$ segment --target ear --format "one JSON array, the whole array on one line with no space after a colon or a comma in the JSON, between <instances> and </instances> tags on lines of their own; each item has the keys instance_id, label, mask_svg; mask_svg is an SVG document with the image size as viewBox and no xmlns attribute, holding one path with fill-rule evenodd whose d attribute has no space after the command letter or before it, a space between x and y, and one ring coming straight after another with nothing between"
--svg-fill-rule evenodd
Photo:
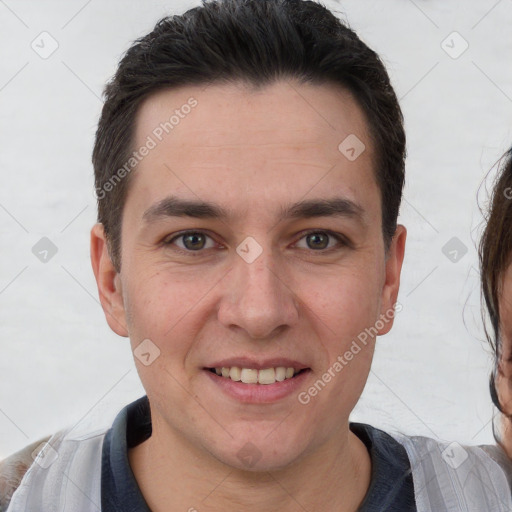
<instances>
[{"instance_id":1,"label":"ear","mask_svg":"<svg viewBox=\"0 0 512 512\"><path fill-rule=\"evenodd\" d=\"M395 307L399 290L401 270L404 257L407 232L404 226L398 225L392 240L386 256L385 273L385 280L382 290L381 299L380 324L385 324L378 331L378 335L382 335L386 334L390 331L394 321L395 311L400 311L401 307Z\"/></svg>"},{"instance_id":2,"label":"ear","mask_svg":"<svg viewBox=\"0 0 512 512\"><path fill-rule=\"evenodd\" d=\"M98 289L100 301L108 323L111 329L120 336L128 337L128 331L126 323L126 316L122 292L121 279L113 265L108 251L107 242L102 224L99 223L94 225L91 231L90 253L92 266Z\"/></svg>"}]
</instances>

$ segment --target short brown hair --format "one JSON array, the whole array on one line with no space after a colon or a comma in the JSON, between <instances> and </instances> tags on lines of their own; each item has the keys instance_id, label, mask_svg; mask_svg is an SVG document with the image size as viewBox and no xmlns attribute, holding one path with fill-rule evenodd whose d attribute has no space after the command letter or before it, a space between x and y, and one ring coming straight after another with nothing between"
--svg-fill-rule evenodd
<instances>
[{"instance_id":1,"label":"short brown hair","mask_svg":"<svg viewBox=\"0 0 512 512\"><path fill-rule=\"evenodd\" d=\"M105 101L97 130L93 156L96 192L98 199L98 221L103 224L112 260L117 270L121 268L120 253L122 214L131 175L125 167L132 153L136 114L143 101L160 90L189 85L244 82L256 86L270 85L281 79L296 79L300 82L318 84L333 83L351 92L366 116L376 153L375 173L382 200L382 230L387 249L395 232L404 182L406 143L401 109L385 68L378 55L359 39L357 35L325 7L310 0L209 0L179 16L172 16L162 19L149 34L137 40L120 61L117 71L105 90Z\"/></svg>"},{"instance_id":2,"label":"short brown hair","mask_svg":"<svg viewBox=\"0 0 512 512\"><path fill-rule=\"evenodd\" d=\"M512 351L507 354L503 354L500 329L500 311L499 306L504 274L512 262L512 148L501 158L499 166L499 172L494 185L490 200L490 206L486 218L486 226L479 247L479 255L481 275L481 287L483 299L485 304L484 321L486 336L493 350L495 358L495 368L490 378L490 390L493 402L502 413L503 409L500 403L495 380L498 367L502 359L507 362L512 362Z\"/></svg>"}]
</instances>

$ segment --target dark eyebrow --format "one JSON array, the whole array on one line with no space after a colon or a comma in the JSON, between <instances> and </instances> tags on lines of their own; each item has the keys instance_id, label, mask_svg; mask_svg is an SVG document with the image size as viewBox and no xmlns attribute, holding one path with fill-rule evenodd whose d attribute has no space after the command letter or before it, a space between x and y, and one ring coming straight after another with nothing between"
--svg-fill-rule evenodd
<instances>
[{"instance_id":1,"label":"dark eyebrow","mask_svg":"<svg viewBox=\"0 0 512 512\"><path fill-rule=\"evenodd\" d=\"M287 208L282 210L281 219L290 218L308 218L337 216L342 217L351 217L362 221L364 210L360 205L351 200L344 198L337 197L330 199L323 199L302 201L294 204Z\"/></svg>"},{"instance_id":2,"label":"dark eyebrow","mask_svg":"<svg viewBox=\"0 0 512 512\"><path fill-rule=\"evenodd\" d=\"M234 215L220 206L207 202L181 199L174 196L169 196L147 209L143 215L143 221L149 222L168 217L191 217L205 219L226 219ZM362 221L364 211L362 207L353 201L345 198L336 197L331 199L313 199L293 204L280 210L279 220L336 216L353 218Z\"/></svg>"},{"instance_id":3,"label":"dark eyebrow","mask_svg":"<svg viewBox=\"0 0 512 512\"><path fill-rule=\"evenodd\" d=\"M185 216L189 217L202 218L223 219L229 217L229 213L221 207L207 202L181 199L174 196L170 196L160 201L146 210L143 215L143 219L146 223L160 219L158 218L173 217L181 217Z\"/></svg>"}]
</instances>

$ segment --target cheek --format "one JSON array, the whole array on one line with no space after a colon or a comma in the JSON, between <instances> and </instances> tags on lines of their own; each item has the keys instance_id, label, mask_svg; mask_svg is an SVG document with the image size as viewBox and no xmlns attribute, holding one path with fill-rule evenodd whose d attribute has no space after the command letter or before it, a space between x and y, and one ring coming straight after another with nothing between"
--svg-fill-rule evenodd
<instances>
[{"instance_id":1,"label":"cheek","mask_svg":"<svg viewBox=\"0 0 512 512\"><path fill-rule=\"evenodd\" d=\"M501 343L502 359L506 361L512 359L512 311L508 308L500 308L501 310L500 328L501 336Z\"/></svg>"},{"instance_id":2,"label":"cheek","mask_svg":"<svg viewBox=\"0 0 512 512\"><path fill-rule=\"evenodd\" d=\"M320 326L323 325L328 338L335 340L342 344L348 340L358 336L360 332L374 325L379 316L380 306L380 293L377 276L369 275L362 276L360 272L344 275L336 279L324 280L311 280L307 286L308 293L307 306L319 319Z\"/></svg>"},{"instance_id":3,"label":"cheek","mask_svg":"<svg viewBox=\"0 0 512 512\"><path fill-rule=\"evenodd\" d=\"M503 277L503 286L499 302L500 330L502 334L502 351L505 358L508 359L512 356L512 282L512 265L510 265L505 273Z\"/></svg>"},{"instance_id":4,"label":"cheek","mask_svg":"<svg viewBox=\"0 0 512 512\"><path fill-rule=\"evenodd\" d=\"M502 293L499 304L500 317L501 359L499 363L500 370L496 380L496 386L501 404L507 414L512 413L512 276L509 268L507 272Z\"/></svg>"},{"instance_id":5,"label":"cheek","mask_svg":"<svg viewBox=\"0 0 512 512\"><path fill-rule=\"evenodd\" d=\"M194 309L199 303L205 292L195 279L191 281L183 276L176 276L157 271L150 274L146 272L132 272L133 277L128 284L125 296L130 335L133 344L142 339L149 338L162 347L165 340L171 338L177 342L171 345L178 348L178 340L174 338L173 331L178 330L183 331L187 318L194 315Z\"/></svg>"},{"instance_id":6,"label":"cheek","mask_svg":"<svg viewBox=\"0 0 512 512\"><path fill-rule=\"evenodd\" d=\"M511 370L512 363L507 363L505 362L500 365L501 372L498 373L495 383L500 403L504 412L509 416L512 412L512 368Z\"/></svg>"},{"instance_id":7,"label":"cheek","mask_svg":"<svg viewBox=\"0 0 512 512\"><path fill-rule=\"evenodd\" d=\"M309 314L309 318L314 318L316 341L324 355L321 371L317 374L316 389L304 390L310 398L322 393L323 397L317 404L318 408L322 404L330 411L336 410L341 415L352 409L355 405L365 385L370 368L374 350L375 324L379 316L380 301L376 292L378 279L375 275L370 278L367 272L364 279L358 272L335 280L331 280L329 288L321 287L318 282L311 284L310 299L306 307L314 314Z\"/></svg>"}]
</instances>

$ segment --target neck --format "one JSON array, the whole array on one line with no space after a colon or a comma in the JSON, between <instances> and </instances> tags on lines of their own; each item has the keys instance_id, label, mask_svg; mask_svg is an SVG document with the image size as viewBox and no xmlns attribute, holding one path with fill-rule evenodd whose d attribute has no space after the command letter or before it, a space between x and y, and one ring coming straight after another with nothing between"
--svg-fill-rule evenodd
<instances>
[{"instance_id":1,"label":"neck","mask_svg":"<svg viewBox=\"0 0 512 512\"><path fill-rule=\"evenodd\" d=\"M192 446L178 434L157 428L153 425L153 434L148 440L129 451L130 464L146 501L153 512L173 510L208 512L236 507L248 512L265 511L272 512L276 511L317 510L344 512L355 512L362 501L370 484L371 464L369 454L364 444L345 425L327 442L289 467L273 471L256 472L240 470L224 464L205 451Z\"/></svg>"}]
</instances>

